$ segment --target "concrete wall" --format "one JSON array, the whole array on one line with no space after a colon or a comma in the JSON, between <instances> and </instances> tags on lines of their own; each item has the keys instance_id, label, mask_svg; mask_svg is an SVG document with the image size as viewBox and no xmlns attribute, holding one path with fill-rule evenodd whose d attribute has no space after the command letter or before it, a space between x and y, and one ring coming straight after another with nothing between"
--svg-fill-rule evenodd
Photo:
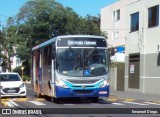
<instances>
[{"instance_id":1,"label":"concrete wall","mask_svg":"<svg viewBox=\"0 0 160 117\"><path fill-rule=\"evenodd\" d=\"M110 71L110 87L111 87L115 90L117 90L117 68L111 68Z\"/></svg>"},{"instance_id":2,"label":"concrete wall","mask_svg":"<svg viewBox=\"0 0 160 117\"><path fill-rule=\"evenodd\" d=\"M128 88L129 70L129 58L127 55L125 59L126 60L125 67L126 67L125 70L125 89L126 91L139 92L151 94L160 94L159 90L160 88L160 54L155 54L156 53L152 54L141 54L140 57L140 74L139 79L140 77L140 88L138 89L134 89Z\"/></svg>"},{"instance_id":3,"label":"concrete wall","mask_svg":"<svg viewBox=\"0 0 160 117\"><path fill-rule=\"evenodd\" d=\"M156 94L160 94L160 90L159 92L160 86L160 67L159 63L160 61L159 54L155 53L151 53L153 54L145 54L141 55L142 57L142 59L141 59L144 64L143 66L145 67L141 67L141 72L142 70L144 71L142 75L141 73L141 79L143 79L143 90L144 88L143 92L146 93Z\"/></svg>"}]
</instances>

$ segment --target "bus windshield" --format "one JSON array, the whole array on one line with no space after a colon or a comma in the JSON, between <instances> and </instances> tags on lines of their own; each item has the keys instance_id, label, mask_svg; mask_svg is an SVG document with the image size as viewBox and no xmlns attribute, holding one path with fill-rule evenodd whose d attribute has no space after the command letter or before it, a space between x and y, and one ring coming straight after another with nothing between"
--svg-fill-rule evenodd
<instances>
[{"instance_id":1,"label":"bus windshield","mask_svg":"<svg viewBox=\"0 0 160 117\"><path fill-rule=\"evenodd\" d=\"M107 62L108 56L107 51L106 49L88 48L58 48L57 55L57 63L56 68L59 74L67 76L78 77L90 77L106 75L108 71L108 60Z\"/></svg>"}]
</instances>

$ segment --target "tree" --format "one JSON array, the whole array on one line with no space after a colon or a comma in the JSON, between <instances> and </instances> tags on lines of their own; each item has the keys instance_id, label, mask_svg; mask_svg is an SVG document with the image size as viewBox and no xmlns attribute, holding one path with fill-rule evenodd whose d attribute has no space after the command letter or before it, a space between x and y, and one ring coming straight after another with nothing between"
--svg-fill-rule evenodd
<instances>
[{"instance_id":1,"label":"tree","mask_svg":"<svg viewBox=\"0 0 160 117\"><path fill-rule=\"evenodd\" d=\"M59 35L79 34L100 35L101 35L100 26L100 19L99 15L98 17L88 15L84 18L79 16L73 9L68 7L64 7L62 4L58 3L54 0L34 0L30 1L28 1L21 7L20 12L19 12L15 18L10 17L7 22L7 26L4 31L5 32L3 38L4 36L5 43L3 43L3 47L7 50L9 56L8 61L12 54L16 54L20 57L22 61L30 61L31 52L31 48L36 45L48 40L49 39Z\"/></svg>"},{"instance_id":2,"label":"tree","mask_svg":"<svg viewBox=\"0 0 160 117\"><path fill-rule=\"evenodd\" d=\"M3 27L1 35L1 40L2 38L1 44L2 42L1 49L1 58L5 61L1 64L4 65L3 63L5 63L6 70L7 68L10 72L11 70L11 59L10 59L14 54L14 48L13 50L15 42L14 43L15 38L14 40L15 36L16 38L15 33L16 35L15 30L14 21L12 17L9 17L7 21L7 27Z\"/></svg>"},{"instance_id":3,"label":"tree","mask_svg":"<svg viewBox=\"0 0 160 117\"><path fill-rule=\"evenodd\" d=\"M79 23L81 23L79 25L80 27L79 32L82 34L97 35L101 35L100 26L100 19L99 15L98 17L87 15L84 19L83 17Z\"/></svg>"}]
</instances>

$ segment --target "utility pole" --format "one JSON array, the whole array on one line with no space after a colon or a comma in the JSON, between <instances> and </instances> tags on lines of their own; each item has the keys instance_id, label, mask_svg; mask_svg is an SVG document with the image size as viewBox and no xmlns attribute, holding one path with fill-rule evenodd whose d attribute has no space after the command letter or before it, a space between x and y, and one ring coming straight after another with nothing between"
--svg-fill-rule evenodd
<instances>
[{"instance_id":1,"label":"utility pole","mask_svg":"<svg viewBox=\"0 0 160 117\"><path fill-rule=\"evenodd\" d=\"M22 72L22 76L21 76L23 80L23 73L24 67L22 66L21 68Z\"/></svg>"}]
</instances>

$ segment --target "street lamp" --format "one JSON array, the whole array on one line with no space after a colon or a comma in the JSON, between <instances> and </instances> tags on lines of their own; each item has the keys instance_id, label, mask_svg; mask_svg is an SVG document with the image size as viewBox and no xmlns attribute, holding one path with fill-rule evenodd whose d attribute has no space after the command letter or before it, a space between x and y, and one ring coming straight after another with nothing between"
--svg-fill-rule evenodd
<instances>
[{"instance_id":1,"label":"street lamp","mask_svg":"<svg viewBox=\"0 0 160 117\"><path fill-rule=\"evenodd\" d=\"M23 66L21 67L22 73L22 80L23 78L23 73L24 67Z\"/></svg>"}]
</instances>

